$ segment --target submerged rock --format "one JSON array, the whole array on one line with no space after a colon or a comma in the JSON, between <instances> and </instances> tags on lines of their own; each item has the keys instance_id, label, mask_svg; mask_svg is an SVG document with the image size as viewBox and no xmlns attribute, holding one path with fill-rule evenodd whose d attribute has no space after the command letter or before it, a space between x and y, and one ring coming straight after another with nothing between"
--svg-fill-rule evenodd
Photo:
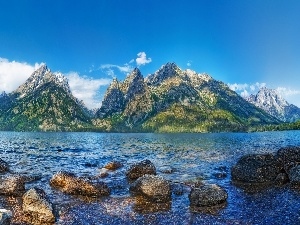
<instances>
[{"instance_id":1,"label":"submerged rock","mask_svg":"<svg viewBox=\"0 0 300 225\"><path fill-rule=\"evenodd\" d=\"M219 186L215 184L211 184L209 185L204 185L200 187L192 189L189 195L190 204L191 206L204 207L208 207L213 206L224 203L227 200L228 196L227 192L222 188Z\"/></svg>"},{"instance_id":2,"label":"submerged rock","mask_svg":"<svg viewBox=\"0 0 300 225\"><path fill-rule=\"evenodd\" d=\"M138 178L130 187L130 191L131 191L142 194L143 195L151 200L155 201L156 202L165 202L170 200L171 196L171 186L169 182L162 177L160 176L153 175L149 175L147 174L142 177Z\"/></svg>"},{"instance_id":3,"label":"submerged rock","mask_svg":"<svg viewBox=\"0 0 300 225\"><path fill-rule=\"evenodd\" d=\"M151 175L156 175L156 169L153 163L149 160L144 160L140 162L132 165L127 171L126 174L127 178L132 179L136 179L143 176L144 175L148 174Z\"/></svg>"},{"instance_id":4,"label":"submerged rock","mask_svg":"<svg viewBox=\"0 0 300 225\"><path fill-rule=\"evenodd\" d=\"M300 183L300 165L296 165L298 166L295 166L290 169L289 170L288 175L289 179L292 184L296 184L299 185Z\"/></svg>"},{"instance_id":5,"label":"submerged rock","mask_svg":"<svg viewBox=\"0 0 300 225\"><path fill-rule=\"evenodd\" d=\"M10 225L10 223L12 216L12 212L9 210L4 209L0 209L0 224L3 225Z\"/></svg>"},{"instance_id":6,"label":"submerged rock","mask_svg":"<svg viewBox=\"0 0 300 225\"><path fill-rule=\"evenodd\" d=\"M110 162L104 166L105 169L112 170L116 170L122 167L123 165L121 162L117 161L114 161Z\"/></svg>"},{"instance_id":7,"label":"submerged rock","mask_svg":"<svg viewBox=\"0 0 300 225\"><path fill-rule=\"evenodd\" d=\"M38 224L45 224L54 223L55 221L55 217L53 212L53 208L52 204L48 199L45 192L41 189L37 188L33 188L29 190L23 195L23 211L25 215L27 220L31 223Z\"/></svg>"},{"instance_id":8,"label":"submerged rock","mask_svg":"<svg viewBox=\"0 0 300 225\"><path fill-rule=\"evenodd\" d=\"M3 173L1 172L5 172L9 171L9 167L8 163L1 159L0 160L0 172Z\"/></svg>"},{"instance_id":9,"label":"submerged rock","mask_svg":"<svg viewBox=\"0 0 300 225\"><path fill-rule=\"evenodd\" d=\"M13 195L18 196L22 195L25 191L25 181L23 177L18 175L7 175L9 176L1 177L0 180L0 194L3 195Z\"/></svg>"},{"instance_id":10,"label":"submerged rock","mask_svg":"<svg viewBox=\"0 0 300 225\"><path fill-rule=\"evenodd\" d=\"M110 190L108 186L103 182L98 181L95 183L93 183L83 178L77 177L73 173L65 172L62 171L57 173L51 178L50 183L53 187L57 188L63 192L69 194L79 195L90 196L103 196L108 195L110 194Z\"/></svg>"},{"instance_id":11,"label":"submerged rock","mask_svg":"<svg viewBox=\"0 0 300 225\"><path fill-rule=\"evenodd\" d=\"M245 182L250 183L254 183L273 182L281 171L282 165L276 157L271 154L255 154L251 155L247 155L240 158L236 164L232 167L231 172L232 179L235 181Z\"/></svg>"}]
</instances>

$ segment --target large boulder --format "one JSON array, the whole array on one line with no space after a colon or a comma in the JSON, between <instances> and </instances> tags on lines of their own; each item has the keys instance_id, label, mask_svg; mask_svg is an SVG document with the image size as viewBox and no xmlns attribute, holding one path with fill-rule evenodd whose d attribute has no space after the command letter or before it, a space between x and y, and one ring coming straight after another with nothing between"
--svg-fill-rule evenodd
<instances>
[{"instance_id":1,"label":"large boulder","mask_svg":"<svg viewBox=\"0 0 300 225\"><path fill-rule=\"evenodd\" d=\"M254 154L252 155L247 155L240 158L236 164L232 167L231 172L232 180L241 182L252 183L256 183L273 182L281 171L282 169L282 165L280 161L274 155L270 154Z\"/></svg>"},{"instance_id":2,"label":"large boulder","mask_svg":"<svg viewBox=\"0 0 300 225\"><path fill-rule=\"evenodd\" d=\"M299 164L300 164L300 147L286 147L278 150L277 155L279 161L281 162L286 173L289 173L289 170Z\"/></svg>"},{"instance_id":3,"label":"large boulder","mask_svg":"<svg viewBox=\"0 0 300 225\"><path fill-rule=\"evenodd\" d=\"M126 174L127 178L132 179L136 179L143 176L144 175L148 174L151 175L156 175L156 169L153 163L149 160L144 160L140 162L132 165L126 172Z\"/></svg>"},{"instance_id":4,"label":"large boulder","mask_svg":"<svg viewBox=\"0 0 300 225\"><path fill-rule=\"evenodd\" d=\"M25 181L23 177L18 175L7 175L9 176L1 177L0 180L0 194L3 195L8 195L21 196L25 191Z\"/></svg>"},{"instance_id":5,"label":"large boulder","mask_svg":"<svg viewBox=\"0 0 300 225\"><path fill-rule=\"evenodd\" d=\"M162 177L161 176L151 175L146 174L142 177L138 178L130 187L130 191L135 192L141 194L149 199L154 201L155 202L165 202L170 200L171 196L171 186L169 182Z\"/></svg>"},{"instance_id":6,"label":"large boulder","mask_svg":"<svg viewBox=\"0 0 300 225\"><path fill-rule=\"evenodd\" d=\"M202 207L208 207L218 205L223 203L227 201L228 196L227 192L222 188L219 186L215 184L211 184L207 185L204 185L200 187L194 188L193 187L189 195L190 204L191 206Z\"/></svg>"},{"instance_id":7,"label":"large boulder","mask_svg":"<svg viewBox=\"0 0 300 225\"><path fill-rule=\"evenodd\" d=\"M53 212L53 208L52 204L48 199L45 192L41 189L37 188L33 188L29 190L23 195L22 201L23 199L23 204L22 208L26 218L30 223L39 224L45 224L54 223L55 221L55 217Z\"/></svg>"},{"instance_id":8,"label":"large boulder","mask_svg":"<svg viewBox=\"0 0 300 225\"><path fill-rule=\"evenodd\" d=\"M57 173L51 178L50 183L53 187L57 188L63 192L69 194L79 195L90 196L103 196L108 195L110 194L110 190L108 186L103 182L98 181L95 183L93 183L83 178L77 177L73 173L65 172L62 171Z\"/></svg>"},{"instance_id":9,"label":"large boulder","mask_svg":"<svg viewBox=\"0 0 300 225\"><path fill-rule=\"evenodd\" d=\"M0 173L6 172L9 171L9 167L8 163L1 159L0 160Z\"/></svg>"},{"instance_id":10,"label":"large boulder","mask_svg":"<svg viewBox=\"0 0 300 225\"><path fill-rule=\"evenodd\" d=\"M10 223L12 216L12 212L8 210L4 209L0 209L0 225L10 225Z\"/></svg>"}]
</instances>

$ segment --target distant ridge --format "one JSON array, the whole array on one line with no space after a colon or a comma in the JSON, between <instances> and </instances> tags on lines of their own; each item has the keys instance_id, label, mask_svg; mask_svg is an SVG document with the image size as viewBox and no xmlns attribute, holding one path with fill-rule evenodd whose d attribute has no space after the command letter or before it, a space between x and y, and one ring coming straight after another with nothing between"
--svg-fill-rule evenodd
<instances>
[{"instance_id":1,"label":"distant ridge","mask_svg":"<svg viewBox=\"0 0 300 225\"><path fill-rule=\"evenodd\" d=\"M271 115L284 122L294 122L300 119L300 108L294 105L287 102L276 90L264 87L260 89L256 95L251 95L246 98L245 99L249 102L262 109Z\"/></svg>"}]
</instances>

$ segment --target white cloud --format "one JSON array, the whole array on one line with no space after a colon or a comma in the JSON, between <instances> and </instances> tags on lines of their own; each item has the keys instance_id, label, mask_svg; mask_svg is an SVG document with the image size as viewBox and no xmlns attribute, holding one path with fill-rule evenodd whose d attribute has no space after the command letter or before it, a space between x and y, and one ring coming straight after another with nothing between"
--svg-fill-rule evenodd
<instances>
[{"instance_id":1,"label":"white cloud","mask_svg":"<svg viewBox=\"0 0 300 225\"><path fill-rule=\"evenodd\" d=\"M71 72L65 75L68 79L70 87L71 90L73 95L80 100L82 100L89 109L99 108L101 105L101 100L99 96L99 90L101 86L105 86L109 84L111 81L111 79L93 79L86 76L81 76L76 72Z\"/></svg>"},{"instance_id":2,"label":"white cloud","mask_svg":"<svg viewBox=\"0 0 300 225\"><path fill-rule=\"evenodd\" d=\"M247 89L249 85L245 83L246 84L239 84L236 83L232 84L228 84L229 88L234 91L242 91L246 89L246 87Z\"/></svg>"},{"instance_id":3,"label":"white cloud","mask_svg":"<svg viewBox=\"0 0 300 225\"><path fill-rule=\"evenodd\" d=\"M137 67L138 66L139 66L147 64L153 61L151 60L153 59L149 58L147 60L146 53L144 52L140 52L137 54L138 58L136 58Z\"/></svg>"},{"instance_id":4,"label":"white cloud","mask_svg":"<svg viewBox=\"0 0 300 225\"><path fill-rule=\"evenodd\" d=\"M9 60L4 58L0 58L0 92L4 91L8 93L12 92L13 91L18 88L21 84L25 82L28 77L38 68L44 63L35 63L35 65L31 65L27 63L13 61L9 61Z\"/></svg>"},{"instance_id":5,"label":"white cloud","mask_svg":"<svg viewBox=\"0 0 300 225\"><path fill-rule=\"evenodd\" d=\"M279 87L275 90L279 91L277 92L284 96L300 95L300 90L295 90L288 88L283 87Z\"/></svg>"},{"instance_id":6,"label":"white cloud","mask_svg":"<svg viewBox=\"0 0 300 225\"><path fill-rule=\"evenodd\" d=\"M128 73L132 71L133 69L133 67L127 63L122 66L111 64L104 64L100 66L100 69L104 70L108 76L115 77L114 68L119 70L120 72L124 73Z\"/></svg>"},{"instance_id":7,"label":"white cloud","mask_svg":"<svg viewBox=\"0 0 300 225\"><path fill-rule=\"evenodd\" d=\"M192 61L188 61L187 64L188 68L189 67L192 65Z\"/></svg>"},{"instance_id":8,"label":"white cloud","mask_svg":"<svg viewBox=\"0 0 300 225\"><path fill-rule=\"evenodd\" d=\"M249 94L247 90L243 90L241 93L241 96L244 97L244 98L249 96Z\"/></svg>"}]
</instances>

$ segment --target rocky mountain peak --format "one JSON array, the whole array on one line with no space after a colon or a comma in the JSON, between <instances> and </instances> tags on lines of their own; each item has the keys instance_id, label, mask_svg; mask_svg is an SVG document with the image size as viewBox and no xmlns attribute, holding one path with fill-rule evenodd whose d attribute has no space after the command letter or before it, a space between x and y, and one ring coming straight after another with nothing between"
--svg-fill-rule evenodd
<instances>
[{"instance_id":1,"label":"rocky mountain peak","mask_svg":"<svg viewBox=\"0 0 300 225\"><path fill-rule=\"evenodd\" d=\"M262 87L255 96L252 94L246 98L247 101L262 109L271 115L282 121L287 122L293 122L299 119L300 119L300 109L294 105L288 103L277 91L273 89L269 89L266 87Z\"/></svg>"},{"instance_id":2,"label":"rocky mountain peak","mask_svg":"<svg viewBox=\"0 0 300 225\"><path fill-rule=\"evenodd\" d=\"M132 72L132 73L128 75L122 85L122 90L124 94L125 100L125 102L127 102L134 97L134 96L143 92L145 84L144 83L144 79L139 69L137 68L135 68Z\"/></svg>"},{"instance_id":3,"label":"rocky mountain peak","mask_svg":"<svg viewBox=\"0 0 300 225\"><path fill-rule=\"evenodd\" d=\"M150 85L156 86L160 84L165 80L172 77L182 74L182 71L175 63L171 62L173 63L168 63L164 65L157 71L153 74L149 75L146 79L146 83Z\"/></svg>"},{"instance_id":4,"label":"rocky mountain peak","mask_svg":"<svg viewBox=\"0 0 300 225\"><path fill-rule=\"evenodd\" d=\"M27 79L25 83L18 87L18 89L13 92L19 94L21 98L32 92L36 90L40 87L47 83L53 83L60 87L62 87L68 94L72 94L71 93L67 78L65 77L60 73L52 73L50 69L48 68L46 64L43 64L42 66L32 73L32 75Z\"/></svg>"}]
</instances>

